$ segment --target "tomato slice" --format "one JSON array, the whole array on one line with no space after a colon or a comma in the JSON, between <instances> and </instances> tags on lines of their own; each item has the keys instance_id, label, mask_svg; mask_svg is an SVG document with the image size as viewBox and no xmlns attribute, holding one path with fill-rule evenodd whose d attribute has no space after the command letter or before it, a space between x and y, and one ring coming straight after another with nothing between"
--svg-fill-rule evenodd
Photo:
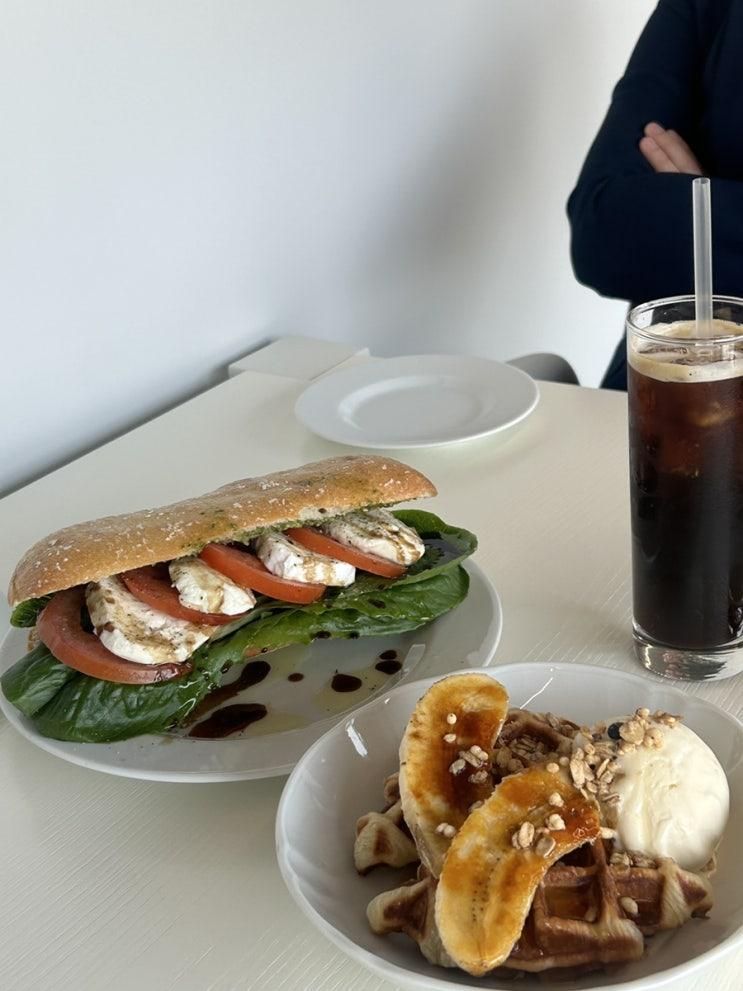
<instances>
[{"instance_id":1,"label":"tomato slice","mask_svg":"<svg viewBox=\"0 0 743 991\"><path fill-rule=\"evenodd\" d=\"M84 586L76 587L56 593L40 614L37 623L37 631L39 638L59 661L80 672L101 680L125 684L142 684L155 683L174 679L190 672L193 666L188 662L154 665L142 664L122 659L107 649L95 635L84 630L81 623L81 611L84 604Z\"/></svg>"},{"instance_id":2,"label":"tomato slice","mask_svg":"<svg viewBox=\"0 0 743 991\"><path fill-rule=\"evenodd\" d=\"M314 528L291 528L285 531L286 535L308 549L350 564L359 569L378 576L389 578L400 578L405 572L405 567L395 562L385 560L375 555L369 554L344 544L326 535Z\"/></svg>"},{"instance_id":3,"label":"tomato slice","mask_svg":"<svg viewBox=\"0 0 743 991\"><path fill-rule=\"evenodd\" d=\"M242 617L245 613L231 615L207 613L183 606L166 570L155 566L146 566L120 574L120 578L130 593L147 605L169 616L202 625L216 626L229 624Z\"/></svg>"},{"instance_id":4,"label":"tomato slice","mask_svg":"<svg viewBox=\"0 0 743 991\"><path fill-rule=\"evenodd\" d=\"M230 578L238 584L257 592L280 600L297 604L308 604L320 598L326 590L326 585L292 581L273 575L257 557L247 551L235 547L218 544L209 544L201 550L200 557L211 567Z\"/></svg>"}]
</instances>

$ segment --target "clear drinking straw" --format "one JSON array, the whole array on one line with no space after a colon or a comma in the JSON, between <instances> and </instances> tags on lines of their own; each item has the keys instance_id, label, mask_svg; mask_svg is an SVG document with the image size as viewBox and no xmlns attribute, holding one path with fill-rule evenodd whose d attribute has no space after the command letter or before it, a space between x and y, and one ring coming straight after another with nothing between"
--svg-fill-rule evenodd
<instances>
[{"instance_id":1,"label":"clear drinking straw","mask_svg":"<svg viewBox=\"0 0 743 991\"><path fill-rule=\"evenodd\" d=\"M712 337L712 269L710 180L706 177L701 177L694 180L692 185L693 195L693 223L696 335L701 338Z\"/></svg>"}]
</instances>

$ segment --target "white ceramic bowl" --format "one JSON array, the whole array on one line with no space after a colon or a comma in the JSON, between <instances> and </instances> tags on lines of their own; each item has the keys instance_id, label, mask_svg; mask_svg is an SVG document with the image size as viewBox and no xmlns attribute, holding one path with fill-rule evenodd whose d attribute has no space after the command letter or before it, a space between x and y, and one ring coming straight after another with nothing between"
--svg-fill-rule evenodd
<instances>
[{"instance_id":1,"label":"white ceramic bowl","mask_svg":"<svg viewBox=\"0 0 743 991\"><path fill-rule=\"evenodd\" d=\"M364 911L375 894L395 887L406 874L381 868L361 878L354 871L352 852L356 818L373 809L380 809L383 778L396 769L399 740L418 698L437 678L402 685L353 713L316 742L300 761L286 784L278 812L276 830L278 862L285 881L297 904L318 929L355 960L396 984L418 989L481 988L511 990L514 982L497 977L473 978L464 972L433 967L422 957L416 944L403 935L376 937L369 929ZM569 985L571 989L642 989L666 986L727 953L743 939L743 859L736 843L743 832L743 725L714 706L652 679L609 669L579 665L531 663L499 666L486 672L507 686L512 705L559 713L583 724L610 718L641 706L681 713L686 721L712 748L728 774L731 792L730 821L719 851L720 868L714 880L715 904L708 920L691 920L680 930L651 938L644 958L610 973L596 973ZM553 983L527 976L518 982L519 991L543 991Z\"/></svg>"}]
</instances>

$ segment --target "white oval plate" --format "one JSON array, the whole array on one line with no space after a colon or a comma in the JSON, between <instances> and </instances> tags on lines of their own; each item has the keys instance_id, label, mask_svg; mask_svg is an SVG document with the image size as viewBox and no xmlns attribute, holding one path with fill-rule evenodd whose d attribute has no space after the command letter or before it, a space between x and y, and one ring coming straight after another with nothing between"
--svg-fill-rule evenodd
<instances>
[{"instance_id":1,"label":"white oval plate","mask_svg":"<svg viewBox=\"0 0 743 991\"><path fill-rule=\"evenodd\" d=\"M505 429L521 421L533 411L539 399L537 384L526 373L512 366L488 359L464 355L420 355L372 359L326 375L311 384L298 398L295 407L296 417L318 436L343 444L369 448L394 449L438 446L485 436Z\"/></svg>"},{"instance_id":2,"label":"white oval plate","mask_svg":"<svg viewBox=\"0 0 743 991\"><path fill-rule=\"evenodd\" d=\"M710 704L652 679L615 670L576 664L523 663L491 667L487 673L502 682L509 691L512 705L554 712L584 724L613 717L641 706L684 714L685 721L711 746L728 774L731 792L730 820L719 853L719 870L714 879L715 905L708 920L691 920L680 930L652 937L642 960L627 964L609 974L600 972L566 983L527 975L517 981L494 977L474 978L461 971L434 967L425 960L415 943L402 935L378 937L369 929L365 913L368 902L378 893L393 888L409 874L383 869L360 878L354 870L352 851L356 818L381 806L382 782L398 765L398 745L415 703L436 678L396 687L336 725L308 751L294 770L284 790L277 815L276 832L278 863L290 893L311 922L354 960L397 985L418 989L488 989L530 991L566 988L576 991L646 989L666 986L730 951L743 937L743 858L739 857L738 840L743 830L743 727L737 720Z\"/></svg>"},{"instance_id":3,"label":"white oval plate","mask_svg":"<svg viewBox=\"0 0 743 991\"><path fill-rule=\"evenodd\" d=\"M318 640L307 646L286 648L265 656L272 669L266 679L230 699L229 703L261 702L269 708L269 715L240 734L218 740L202 740L180 735L147 735L111 744L71 743L46 738L0 694L0 707L13 726L38 747L77 765L122 776L176 782L209 782L259 778L287 774L310 745L343 716L403 680L422 675L440 675L461 666L487 666L492 661L502 630L502 613L497 593L487 577L473 561L464 563L471 579L469 594L459 606L424 628L401 635L349 640ZM0 671L4 671L27 652L26 632L12 629L0 648ZM346 694L332 691L328 686L335 672L359 675L364 685L359 691ZM391 676L376 671L375 665L381 652L395 650L403 664L401 671ZM300 669L304 676L301 682L288 682L288 675Z\"/></svg>"}]
</instances>

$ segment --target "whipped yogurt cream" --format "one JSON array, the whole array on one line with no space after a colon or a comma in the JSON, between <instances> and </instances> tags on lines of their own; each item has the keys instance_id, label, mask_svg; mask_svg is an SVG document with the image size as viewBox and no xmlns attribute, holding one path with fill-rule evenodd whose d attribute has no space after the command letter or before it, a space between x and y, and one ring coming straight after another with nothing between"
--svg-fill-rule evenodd
<instances>
[{"instance_id":1,"label":"whipped yogurt cream","mask_svg":"<svg viewBox=\"0 0 743 991\"><path fill-rule=\"evenodd\" d=\"M702 868L711 858L721 838L727 822L729 807L729 789L725 773L711 749L687 726L678 724L672 727L662 726L663 744L657 748L640 747L619 757L613 789L620 797L617 809L617 846L629 851L638 851L655 858L671 857L684 869L695 870Z\"/></svg>"},{"instance_id":2,"label":"whipped yogurt cream","mask_svg":"<svg viewBox=\"0 0 743 991\"><path fill-rule=\"evenodd\" d=\"M701 870L711 860L726 827L729 811L729 789L725 772L710 747L676 716L640 707L634 714L589 728L585 727L575 735L569 766L573 784L585 793L593 794L601 806L614 840L616 854L628 853L652 859L671 858L684 870Z\"/></svg>"}]
</instances>

